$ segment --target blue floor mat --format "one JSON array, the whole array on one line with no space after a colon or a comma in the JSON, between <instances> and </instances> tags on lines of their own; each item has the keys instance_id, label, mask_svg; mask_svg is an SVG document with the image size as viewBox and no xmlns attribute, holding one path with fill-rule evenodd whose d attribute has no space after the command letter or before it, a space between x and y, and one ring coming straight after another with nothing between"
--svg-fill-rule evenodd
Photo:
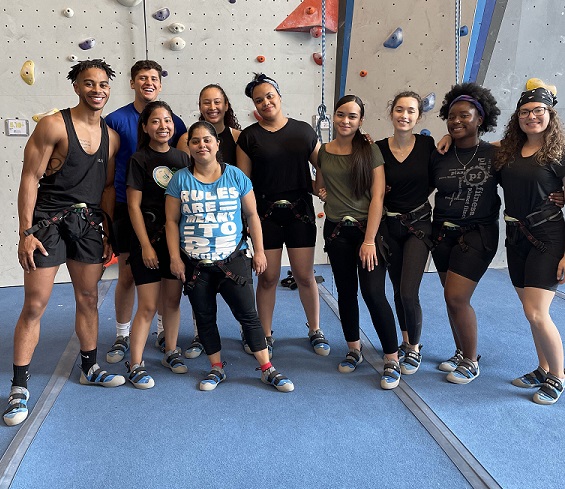
<instances>
[{"instance_id":1,"label":"blue floor mat","mask_svg":"<svg viewBox=\"0 0 565 489\"><path fill-rule=\"evenodd\" d=\"M324 487L333 488L398 486L399 478L414 480L421 487L469 487L464 478L427 432L391 391L378 388L379 376L367 361L354 374L342 375L336 369L347 350L338 320L328 306L322 302L321 313L323 328L332 345L332 353L326 357L314 355L308 342L304 316L296 291L279 288L273 328L275 337L273 364L296 384L294 393L279 393L272 387L261 383L256 361L242 351L237 325L224 304L220 302L220 327L227 380L212 392L200 392L197 385L210 369L206 357L187 361L189 373L177 376L160 365L160 354L149 340L145 355L147 370L155 377L156 387L148 391L138 391L130 384L114 389L78 385L78 368L74 370L26 454L11 487L100 487L117 483L146 488L167 487L171 482L196 487L258 487L283 488ZM185 303L180 344L187 345L192 336L191 323ZM113 301L106 301L101 308L101 318L113 315ZM112 336L100 339L100 351L111 344ZM119 364L112 368L119 372L123 365Z\"/></svg>"}]
</instances>

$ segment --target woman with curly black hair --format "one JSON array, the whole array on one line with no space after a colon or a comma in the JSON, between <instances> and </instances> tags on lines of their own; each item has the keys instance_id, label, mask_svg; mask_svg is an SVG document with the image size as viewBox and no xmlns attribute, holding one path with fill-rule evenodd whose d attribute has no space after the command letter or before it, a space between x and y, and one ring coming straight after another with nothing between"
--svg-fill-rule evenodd
<instances>
[{"instance_id":1,"label":"woman with curly black hair","mask_svg":"<svg viewBox=\"0 0 565 489\"><path fill-rule=\"evenodd\" d=\"M477 348L477 319L470 301L476 287L495 255L498 243L498 220L500 204L492 162L494 154L494 146L480 139L480 135L495 128L500 111L490 91L474 83L465 83L455 86L447 93L440 110L440 117L447 121L447 129L454 143L444 155L437 153L432 154L431 169L432 184L437 190L433 215L432 236L436 244L432 254L444 291L445 301L456 348L454 356L439 365L440 370L448 372L447 380L454 383L463 384L469 383L479 375Z\"/></svg>"},{"instance_id":2,"label":"woman with curly black hair","mask_svg":"<svg viewBox=\"0 0 565 489\"><path fill-rule=\"evenodd\" d=\"M562 189L565 179L565 137L562 125L555 109L556 99L550 91L543 87L523 92L506 128L495 162L496 169L500 171L500 181L504 191L505 203L506 243L509 273L530 325L539 361L538 368L514 380L513 385L525 388L540 388L533 396L533 401L539 404L554 404L563 392L564 376L564 355L561 337L549 313L549 309L559 283L565 283L565 224L561 209L549 200L550 193Z\"/></svg>"}]
</instances>

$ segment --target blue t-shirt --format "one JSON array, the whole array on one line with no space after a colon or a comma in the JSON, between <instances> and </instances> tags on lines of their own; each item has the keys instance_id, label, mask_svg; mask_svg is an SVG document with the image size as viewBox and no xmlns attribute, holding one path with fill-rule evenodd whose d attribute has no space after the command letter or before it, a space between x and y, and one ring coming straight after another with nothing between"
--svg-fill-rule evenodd
<instances>
[{"instance_id":1,"label":"blue t-shirt","mask_svg":"<svg viewBox=\"0 0 565 489\"><path fill-rule=\"evenodd\" d=\"M242 171L232 165L226 165L222 176L213 183L204 183L196 179L187 168L177 171L167 186L166 194L181 200L181 217L179 222L180 240L180 247L189 257L200 260L207 259L216 261L226 259L236 248L242 237L243 227L241 215L241 198L252 190L251 181ZM241 249L248 248L245 242Z\"/></svg>"},{"instance_id":2,"label":"blue t-shirt","mask_svg":"<svg viewBox=\"0 0 565 489\"><path fill-rule=\"evenodd\" d=\"M116 192L116 202L127 203L126 190L126 181L127 169L130 157L137 151L137 131L140 114L135 108L133 102L114 111L104 118L108 126L117 132L120 138L120 147L115 158L115 168L114 185ZM179 117L173 114L173 119L175 128L175 132L168 144L172 147L176 147L178 140L187 130L185 125Z\"/></svg>"}]
</instances>

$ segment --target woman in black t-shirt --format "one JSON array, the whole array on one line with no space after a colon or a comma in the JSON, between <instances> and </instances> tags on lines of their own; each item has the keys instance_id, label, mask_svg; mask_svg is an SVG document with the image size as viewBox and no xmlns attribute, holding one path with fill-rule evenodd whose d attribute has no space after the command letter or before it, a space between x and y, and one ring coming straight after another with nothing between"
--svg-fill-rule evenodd
<instances>
[{"instance_id":1,"label":"woman in black t-shirt","mask_svg":"<svg viewBox=\"0 0 565 489\"><path fill-rule=\"evenodd\" d=\"M180 302L182 283L171 273L169 256L165 235L165 190L174 172L189 165L189 159L185 153L169 146L169 141L175 132L171 109L164 101L149 102L140 116L138 130L138 150L130 159L126 181L128 208L134 232L129 259L137 291L138 303L130 334L130 360L127 364L130 382L137 388L146 389L153 387L154 381L144 368L143 353L152 320L156 312L160 295L162 300L163 323L165 335L165 355L160 363L175 373L186 373L187 369L182 361L177 342L180 319Z\"/></svg>"},{"instance_id":2,"label":"woman in black t-shirt","mask_svg":"<svg viewBox=\"0 0 565 489\"><path fill-rule=\"evenodd\" d=\"M422 312L419 300L419 289L431 245L431 208L428 198L430 192L429 173L430 157L435 148L433 137L411 133L415 125L420 119L423 111L423 103L421 97L413 91L400 92L389 105L389 113L394 130L394 136L377 141L384 159L387 191L383 200L387 217L381 223L382 232L385 237L390 251L389 262L389 275L393 286L396 311L403 337L403 341L399 348L400 367L404 376L416 373L421 363L420 340L422 325Z\"/></svg>"},{"instance_id":3,"label":"woman in black t-shirt","mask_svg":"<svg viewBox=\"0 0 565 489\"><path fill-rule=\"evenodd\" d=\"M277 286L280 278L282 247L286 245L292 272L298 286L299 294L306 315L309 331L308 336L315 353L325 356L329 354L331 348L319 326L319 296L313 268L316 237L316 227L312 196L312 182L309 162L316 166L319 145L316 133L307 123L288 118L282 112L280 90L275 80L258 73L247 86L245 92L253 101L261 120L243 130L238 140L237 155L237 165L251 179L256 196L259 215L261 219L268 269L259 276L256 295L258 312L269 344L272 348L272 325Z\"/></svg>"},{"instance_id":4,"label":"woman in black t-shirt","mask_svg":"<svg viewBox=\"0 0 565 489\"><path fill-rule=\"evenodd\" d=\"M439 365L440 370L448 372L447 381L466 385L479 375L477 348L477 318L470 302L477 284L495 255L498 242L498 218L500 203L492 167L494 147L480 140L480 134L494 129L500 111L490 91L474 83L465 83L454 87L446 95L440 110L440 117L447 121L448 131L454 143L446 154L442 155L436 152L432 155L431 168L432 184L437 189L433 214L432 236L436 244L432 254L444 291L449 319L456 347L455 355Z\"/></svg>"},{"instance_id":5,"label":"woman in black t-shirt","mask_svg":"<svg viewBox=\"0 0 565 489\"><path fill-rule=\"evenodd\" d=\"M565 135L557 113L553 108L556 102L554 95L545 88L540 87L523 92L505 131L494 165L500 172L500 181L504 191L507 232L506 245L510 278L522 303L525 315L530 324L539 363L535 370L514 380L513 385L525 388L540 388L533 396L533 401L539 404L554 404L563 392L564 376L564 355L561 337L550 315L549 309L559 283L565 283L565 224L561 209L549 200L550 193L562 189L565 177Z\"/></svg>"}]
</instances>

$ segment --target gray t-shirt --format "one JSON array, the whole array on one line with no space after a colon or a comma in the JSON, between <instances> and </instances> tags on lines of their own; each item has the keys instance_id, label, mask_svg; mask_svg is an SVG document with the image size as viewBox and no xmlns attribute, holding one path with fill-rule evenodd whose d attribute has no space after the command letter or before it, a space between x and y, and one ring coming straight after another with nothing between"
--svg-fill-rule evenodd
<instances>
[{"instance_id":1,"label":"gray t-shirt","mask_svg":"<svg viewBox=\"0 0 565 489\"><path fill-rule=\"evenodd\" d=\"M324 207L327 219L334 222L339 222L344 216L350 216L358 220L366 220L368 216L368 212L371 199L370 191L368 191L358 200L352 191L350 180L351 162L351 155L339 155L328 153L325 144L321 146L318 155L318 164L323 174L327 195ZM376 144L372 144L371 147L373 154L371 165L373 169L385 164L381 151Z\"/></svg>"}]
</instances>

